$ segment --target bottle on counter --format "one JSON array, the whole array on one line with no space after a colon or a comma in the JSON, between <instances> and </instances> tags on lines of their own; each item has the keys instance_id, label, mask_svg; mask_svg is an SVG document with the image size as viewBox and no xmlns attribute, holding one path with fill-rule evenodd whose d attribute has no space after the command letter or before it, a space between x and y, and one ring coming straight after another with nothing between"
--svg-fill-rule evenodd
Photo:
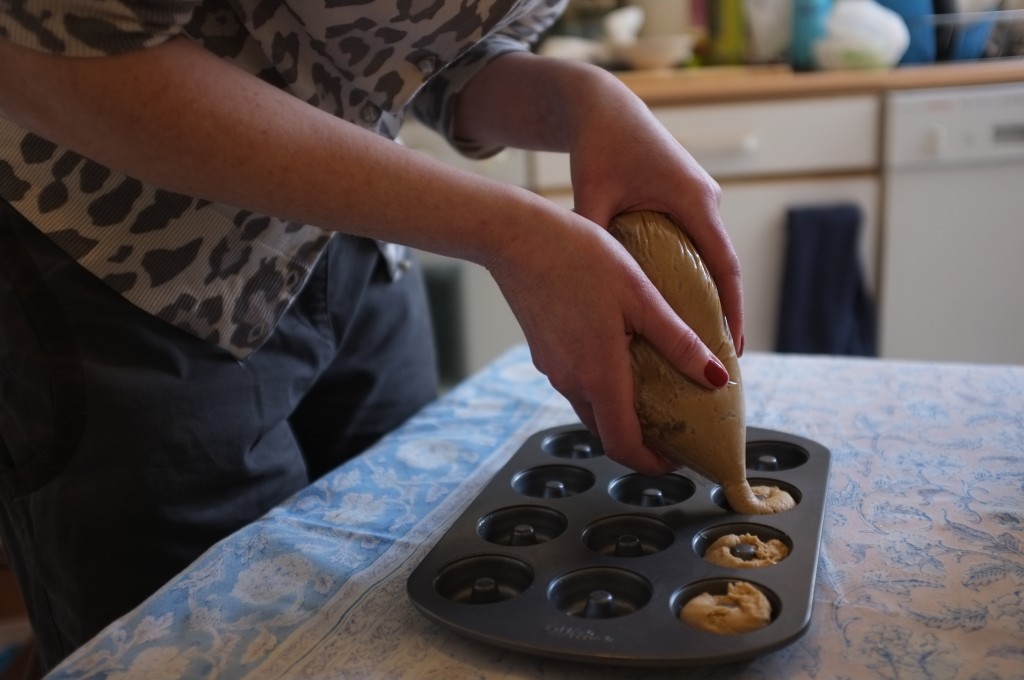
<instances>
[{"instance_id":1,"label":"bottle on counter","mask_svg":"<svg viewBox=\"0 0 1024 680\"><path fill-rule=\"evenodd\" d=\"M826 22L832 7L832 0L794 0L793 9L793 26L790 50L790 62L794 70L801 71L814 70L817 66L813 48L815 42L824 36L826 32Z\"/></svg>"},{"instance_id":2,"label":"bottle on counter","mask_svg":"<svg viewBox=\"0 0 1024 680\"><path fill-rule=\"evenodd\" d=\"M747 30L744 6L744 0L715 0L707 3L706 8L710 42L710 62L719 65L739 65L747 63Z\"/></svg>"}]
</instances>

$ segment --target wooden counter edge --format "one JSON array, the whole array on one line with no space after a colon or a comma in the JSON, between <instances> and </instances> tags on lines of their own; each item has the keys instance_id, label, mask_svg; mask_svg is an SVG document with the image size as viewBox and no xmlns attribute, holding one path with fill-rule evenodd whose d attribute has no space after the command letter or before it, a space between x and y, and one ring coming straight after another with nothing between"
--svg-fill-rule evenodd
<instances>
[{"instance_id":1,"label":"wooden counter edge","mask_svg":"<svg viewBox=\"0 0 1024 680\"><path fill-rule=\"evenodd\" d=\"M1020 82L1024 82L1024 57L983 61L907 66L886 70L858 70L797 73L785 66L688 68L657 71L617 72L618 77L649 105L691 104L882 92L890 90L947 87Z\"/></svg>"}]
</instances>

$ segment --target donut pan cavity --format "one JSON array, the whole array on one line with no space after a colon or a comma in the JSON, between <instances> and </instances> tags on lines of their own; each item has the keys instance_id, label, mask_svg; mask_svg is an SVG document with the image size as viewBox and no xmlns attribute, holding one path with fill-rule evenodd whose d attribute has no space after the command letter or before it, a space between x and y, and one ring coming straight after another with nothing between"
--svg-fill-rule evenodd
<instances>
[{"instance_id":1,"label":"donut pan cavity","mask_svg":"<svg viewBox=\"0 0 1024 680\"><path fill-rule=\"evenodd\" d=\"M731 510L718 486L686 468L658 477L641 476L605 457L599 441L580 424L547 429L532 435L483 489L412 573L406 586L412 602L428 618L473 639L529 654L604 664L647 666L708 666L746 661L792 643L806 631L810 620L831 453L819 443L785 433L752 427L747 430L747 475L752 484L769 484L788 490L798 502L794 509L774 515L744 515ZM700 593L722 594L735 581L748 581L764 593L772 607L772 621L764 627L749 633L720 635L696 629L678 618L681 606ZM703 551L721 535L747 533L784 542L791 552L778 564L753 568L724 568L703 560Z\"/></svg>"}]
</instances>

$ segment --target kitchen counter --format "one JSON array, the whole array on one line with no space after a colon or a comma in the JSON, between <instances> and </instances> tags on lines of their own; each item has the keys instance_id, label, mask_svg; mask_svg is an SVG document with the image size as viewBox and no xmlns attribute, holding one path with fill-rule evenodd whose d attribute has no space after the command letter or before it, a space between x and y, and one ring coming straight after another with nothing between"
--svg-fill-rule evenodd
<instances>
[{"instance_id":1,"label":"kitchen counter","mask_svg":"<svg viewBox=\"0 0 1024 680\"><path fill-rule=\"evenodd\" d=\"M511 455L536 431L576 420L568 404L533 367L526 347L517 347L444 396L360 456L339 467L257 521L220 542L138 608L112 624L53 671L52 678L418 678L518 678L522 680L697 678L942 678L946 680L1019 676L1024 616L1020 578L1024 570L1024 515L1021 510L1024 458L1024 368L751 353L742 359L749 424L807 437L831 449L832 460L811 620L807 632L792 644L747 663L703 669L632 669L539 658L470 640L437 625L418 612L405 591L410 573ZM601 637L596 638L595 661L599 661Z\"/></svg>"},{"instance_id":2,"label":"kitchen counter","mask_svg":"<svg viewBox=\"0 0 1024 680\"><path fill-rule=\"evenodd\" d=\"M717 67L646 71L625 71L617 73L621 80L650 105L667 105L775 99L813 96L884 92L891 90L977 85L1024 81L1024 59L994 59L990 60L901 67L889 70L865 70L794 72L787 66L745 67Z\"/></svg>"}]
</instances>

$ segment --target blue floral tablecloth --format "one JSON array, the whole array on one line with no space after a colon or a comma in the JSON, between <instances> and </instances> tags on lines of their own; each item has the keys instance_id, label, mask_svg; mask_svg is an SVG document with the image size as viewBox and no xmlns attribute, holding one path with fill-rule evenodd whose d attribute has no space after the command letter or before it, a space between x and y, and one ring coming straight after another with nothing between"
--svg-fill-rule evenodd
<instances>
[{"instance_id":1,"label":"blue floral tablecloth","mask_svg":"<svg viewBox=\"0 0 1024 680\"><path fill-rule=\"evenodd\" d=\"M526 348L517 348L448 394L362 456L331 473L261 519L218 544L136 610L117 621L51 673L53 678L510 678L533 679L606 678L849 678L973 680L1024 678L1024 367L898 362L864 359L754 354L742 359L749 425L785 431L821 442L833 452L831 475L811 627L791 646L737 666L685 670L614 668L533 657L465 639L428 621L411 605L404 588L409 574L492 476L533 432L575 420L570 407L533 368Z\"/></svg>"}]
</instances>

